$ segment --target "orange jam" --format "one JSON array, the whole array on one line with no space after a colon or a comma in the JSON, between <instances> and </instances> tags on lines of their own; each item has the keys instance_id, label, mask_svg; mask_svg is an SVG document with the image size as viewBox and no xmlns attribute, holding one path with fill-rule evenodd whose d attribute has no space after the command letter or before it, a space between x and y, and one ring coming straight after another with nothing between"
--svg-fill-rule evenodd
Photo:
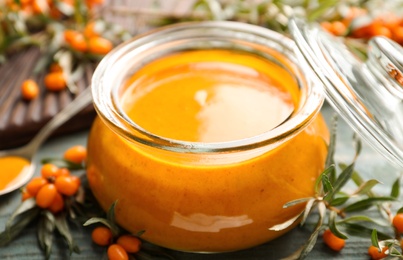
<instances>
[{"instance_id":1,"label":"orange jam","mask_svg":"<svg viewBox=\"0 0 403 260\"><path fill-rule=\"evenodd\" d=\"M24 174L25 171L30 167L31 163L27 160L24 158L16 156L8 156L0 158L0 166L1 170L0 181L0 192L8 187L16 181L18 181L17 179L20 174Z\"/></svg>"},{"instance_id":2,"label":"orange jam","mask_svg":"<svg viewBox=\"0 0 403 260\"><path fill-rule=\"evenodd\" d=\"M258 245L282 235L295 225L280 231L273 231L268 228L282 223L298 215L305 205L298 205L286 209L282 206L289 201L314 195L314 183L323 168L327 150L328 131L320 114L311 124L298 134L274 149L265 149L250 153L241 151L213 156L202 153L182 153L165 150L130 141L120 136L99 119L95 121L88 142L88 178L92 191L103 208L107 210L114 201L118 201L116 209L116 220L123 227L133 233L144 230L143 239L159 245L178 250L197 252L221 252L238 250ZM275 128L292 116L300 101L298 83L284 67L257 55L242 52L216 49L212 50L197 50L177 52L152 61L140 68L125 84L118 103L126 117L145 131L161 137L191 142L206 143L233 141L258 136Z\"/></svg>"}]
</instances>

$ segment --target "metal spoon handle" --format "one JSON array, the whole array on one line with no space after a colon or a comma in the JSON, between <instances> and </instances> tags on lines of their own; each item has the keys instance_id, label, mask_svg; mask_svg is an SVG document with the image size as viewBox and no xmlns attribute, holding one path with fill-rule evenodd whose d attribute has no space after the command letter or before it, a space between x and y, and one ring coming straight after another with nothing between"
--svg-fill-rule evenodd
<instances>
[{"instance_id":1,"label":"metal spoon handle","mask_svg":"<svg viewBox=\"0 0 403 260\"><path fill-rule=\"evenodd\" d=\"M43 127L41 129L31 141L28 145L31 149L35 150L39 148L39 147L48 137L52 132L87 106L91 103L92 97L90 87L87 87L83 92L70 103L65 107L58 113Z\"/></svg>"}]
</instances>

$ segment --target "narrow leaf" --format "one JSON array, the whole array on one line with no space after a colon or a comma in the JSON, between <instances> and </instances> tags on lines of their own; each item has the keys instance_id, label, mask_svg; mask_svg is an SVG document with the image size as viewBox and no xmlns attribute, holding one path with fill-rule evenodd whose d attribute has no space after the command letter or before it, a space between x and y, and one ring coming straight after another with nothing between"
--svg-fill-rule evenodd
<instances>
[{"instance_id":1,"label":"narrow leaf","mask_svg":"<svg viewBox=\"0 0 403 260\"><path fill-rule=\"evenodd\" d=\"M342 239L348 239L348 237L337 229L336 225L336 221L337 213L335 211L331 211L329 215L329 228L333 234Z\"/></svg>"},{"instance_id":2,"label":"narrow leaf","mask_svg":"<svg viewBox=\"0 0 403 260\"><path fill-rule=\"evenodd\" d=\"M39 208L34 208L29 211L27 211L23 213L19 216L18 221L13 222L8 228L8 229L0 233L0 246L3 246L8 244L9 243L21 233L32 221L36 219L39 214L40 210Z\"/></svg>"},{"instance_id":3,"label":"narrow leaf","mask_svg":"<svg viewBox=\"0 0 403 260\"><path fill-rule=\"evenodd\" d=\"M390 224L388 223L384 223L375 219L371 218L367 216L361 215L356 215L354 216L349 217L338 221L337 224L345 223L350 222L348 223L355 222L370 222L376 224L380 226L390 226Z\"/></svg>"},{"instance_id":4,"label":"narrow leaf","mask_svg":"<svg viewBox=\"0 0 403 260\"><path fill-rule=\"evenodd\" d=\"M290 201L283 205L283 208L288 208L298 204L304 203L314 198L310 197L307 197L309 198L303 198Z\"/></svg>"},{"instance_id":5,"label":"narrow leaf","mask_svg":"<svg viewBox=\"0 0 403 260\"><path fill-rule=\"evenodd\" d=\"M310 213L316 201L317 200L313 198L307 202L305 209L303 213L303 214L300 225L303 226Z\"/></svg>"},{"instance_id":6,"label":"narrow leaf","mask_svg":"<svg viewBox=\"0 0 403 260\"><path fill-rule=\"evenodd\" d=\"M328 175L333 171L335 171L335 167L334 164L331 164L320 174L316 180L315 187L315 193L318 194L321 192L321 186L323 189L323 180L322 182L323 177ZM322 183L322 187L321 185Z\"/></svg>"},{"instance_id":7,"label":"narrow leaf","mask_svg":"<svg viewBox=\"0 0 403 260\"><path fill-rule=\"evenodd\" d=\"M327 201L331 201L336 193L340 191L340 190L347 182L350 179L354 169L354 164L355 163L351 164L345 169L342 172L336 180L333 186L333 190L328 193L325 197L324 199Z\"/></svg>"},{"instance_id":8,"label":"narrow leaf","mask_svg":"<svg viewBox=\"0 0 403 260\"><path fill-rule=\"evenodd\" d=\"M349 198L350 200L350 196L339 196L341 197L334 198L330 203L331 206L339 206L343 204L348 201Z\"/></svg>"},{"instance_id":9,"label":"narrow leaf","mask_svg":"<svg viewBox=\"0 0 403 260\"><path fill-rule=\"evenodd\" d=\"M53 233L55 226L55 219L52 213L46 210L47 211L42 211L42 213L39 221L38 230L38 234L37 232L39 243L41 248L45 251L46 259L49 259L51 252L53 240Z\"/></svg>"},{"instance_id":10,"label":"narrow leaf","mask_svg":"<svg viewBox=\"0 0 403 260\"><path fill-rule=\"evenodd\" d=\"M393 201L397 200L396 199L392 197L371 197L356 202L349 205L344 208L343 211L347 212L351 212L363 210L370 208L370 207L375 205L380 202Z\"/></svg>"},{"instance_id":11,"label":"narrow leaf","mask_svg":"<svg viewBox=\"0 0 403 260\"><path fill-rule=\"evenodd\" d=\"M380 249L379 242L378 243L378 238L376 229L373 229L371 236L371 241L372 245Z\"/></svg>"},{"instance_id":12,"label":"narrow leaf","mask_svg":"<svg viewBox=\"0 0 403 260\"><path fill-rule=\"evenodd\" d=\"M390 196L396 198L398 198L400 194L400 175L393 184L392 187Z\"/></svg>"},{"instance_id":13,"label":"narrow leaf","mask_svg":"<svg viewBox=\"0 0 403 260\"><path fill-rule=\"evenodd\" d=\"M324 226L319 225L318 224L310 237L304 245L298 258L299 259L304 259L312 250L315 244L316 244L317 238L320 232L322 231L323 227Z\"/></svg>"},{"instance_id":14,"label":"narrow leaf","mask_svg":"<svg viewBox=\"0 0 403 260\"><path fill-rule=\"evenodd\" d=\"M21 203L18 207L9 218L7 221L6 226L6 230L8 230L13 223L17 216L31 210L36 207L36 203L35 198L29 198Z\"/></svg>"},{"instance_id":15,"label":"narrow leaf","mask_svg":"<svg viewBox=\"0 0 403 260\"><path fill-rule=\"evenodd\" d=\"M94 218L91 218L84 223L83 226L88 226L94 224L100 224L98 223L102 224L111 229L112 228L108 220L104 218L92 217Z\"/></svg>"},{"instance_id":16,"label":"narrow leaf","mask_svg":"<svg viewBox=\"0 0 403 260\"><path fill-rule=\"evenodd\" d=\"M345 222L343 223L339 223L338 225L339 229L341 229L346 233L352 236L363 237L361 238L366 238L366 239L372 235L372 233L373 229L366 226L354 223L351 223ZM379 239L383 240L387 239L391 239L391 236L387 234L378 231L377 234Z\"/></svg>"},{"instance_id":17,"label":"narrow leaf","mask_svg":"<svg viewBox=\"0 0 403 260\"><path fill-rule=\"evenodd\" d=\"M70 231L69 227L66 220L66 214L59 214L59 215L55 217L55 224L56 228L60 234L64 237L67 243L69 248L70 254L73 252L79 253L80 251L78 247L75 243Z\"/></svg>"},{"instance_id":18,"label":"narrow leaf","mask_svg":"<svg viewBox=\"0 0 403 260\"><path fill-rule=\"evenodd\" d=\"M373 179L371 179L361 184L358 188L352 195L366 194L376 185L382 183L377 180Z\"/></svg>"},{"instance_id":19,"label":"narrow leaf","mask_svg":"<svg viewBox=\"0 0 403 260\"><path fill-rule=\"evenodd\" d=\"M301 213L294 217L280 224L275 225L269 228L269 230L276 231L280 231L285 229L289 227L293 224L294 224L297 219L302 215L302 211Z\"/></svg>"},{"instance_id":20,"label":"narrow leaf","mask_svg":"<svg viewBox=\"0 0 403 260\"><path fill-rule=\"evenodd\" d=\"M118 202L119 201L114 201L109 209L107 213L107 219L111 227L111 230L114 235L115 236L119 234L119 228L116 224L115 219L115 209Z\"/></svg>"}]
</instances>

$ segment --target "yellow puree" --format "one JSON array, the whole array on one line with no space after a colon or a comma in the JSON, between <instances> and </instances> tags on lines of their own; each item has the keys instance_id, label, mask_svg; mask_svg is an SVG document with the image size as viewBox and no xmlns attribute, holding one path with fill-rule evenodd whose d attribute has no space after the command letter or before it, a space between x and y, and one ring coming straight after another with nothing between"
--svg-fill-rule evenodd
<instances>
[{"instance_id":1,"label":"yellow puree","mask_svg":"<svg viewBox=\"0 0 403 260\"><path fill-rule=\"evenodd\" d=\"M271 231L267 229L294 217L302 211L303 205L282 209L285 202L312 195L315 179L322 170L326 152L327 128L319 115L308 128L280 147L247 160L244 154L235 154L236 159L229 163L215 163L203 155L192 156L186 154L178 155L128 142L114 133L99 118L94 123L88 143L88 177L92 190L103 208L107 210L114 201L118 200L116 215L118 223L133 233L145 230L143 238L156 244L179 250L205 252L217 252L238 250L260 244L279 236L289 230ZM147 64L128 81L122 96L122 107L130 119L146 131L168 138L197 142L214 142L236 140L258 135L279 125L290 115L298 104L298 88L294 79L283 69L273 63L249 54L222 50L199 50L173 54Z\"/></svg>"},{"instance_id":2,"label":"yellow puree","mask_svg":"<svg viewBox=\"0 0 403 260\"><path fill-rule=\"evenodd\" d=\"M24 158L16 156L8 156L0 158L0 190L2 190L6 188L25 170L30 166L30 162Z\"/></svg>"}]
</instances>

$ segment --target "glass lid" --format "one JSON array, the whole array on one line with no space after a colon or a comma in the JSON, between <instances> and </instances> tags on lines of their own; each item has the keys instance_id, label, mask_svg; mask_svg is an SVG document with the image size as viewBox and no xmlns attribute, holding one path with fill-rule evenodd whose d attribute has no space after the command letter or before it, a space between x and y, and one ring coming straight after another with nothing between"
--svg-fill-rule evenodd
<instances>
[{"instance_id":1,"label":"glass lid","mask_svg":"<svg viewBox=\"0 0 403 260\"><path fill-rule=\"evenodd\" d=\"M399 168L403 170L403 50L400 45L384 37L376 37L371 40L368 46L368 57L366 61L362 61L348 49L341 39L327 33L317 24L309 24L301 20L293 19L289 25L290 31L299 49L323 85L327 100L336 111L364 140Z\"/></svg>"}]
</instances>

